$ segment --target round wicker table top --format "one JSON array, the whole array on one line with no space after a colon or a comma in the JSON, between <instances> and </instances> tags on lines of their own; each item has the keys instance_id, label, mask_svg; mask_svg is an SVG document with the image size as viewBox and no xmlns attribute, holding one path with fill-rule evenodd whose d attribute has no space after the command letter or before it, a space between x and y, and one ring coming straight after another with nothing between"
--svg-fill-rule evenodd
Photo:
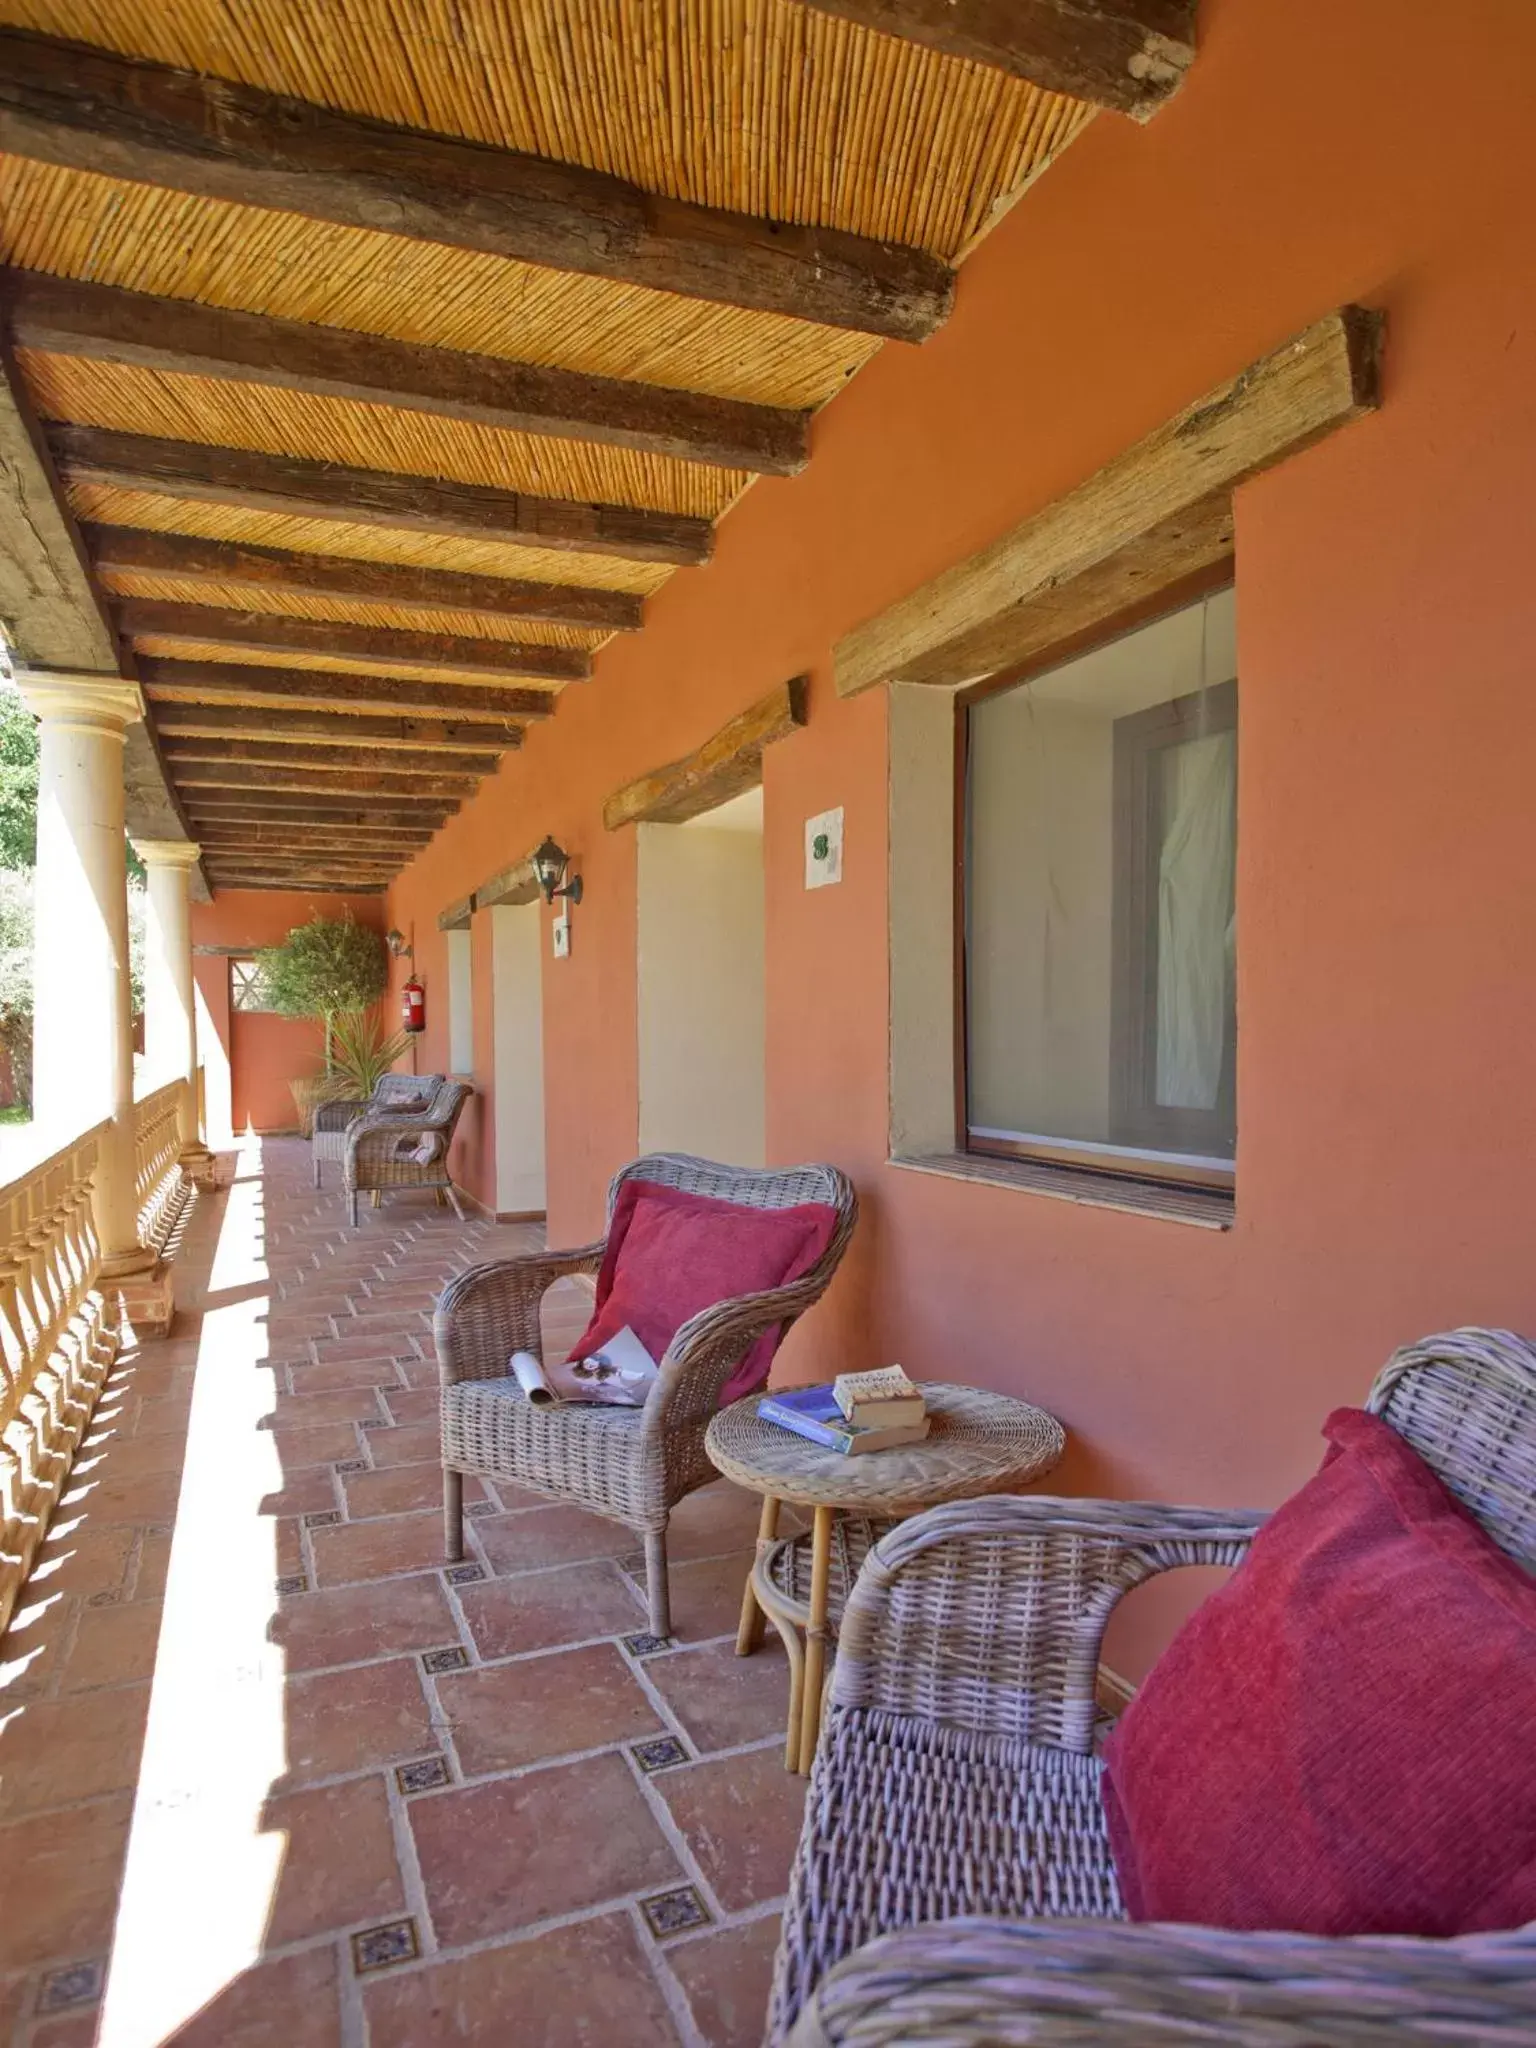
<instances>
[{"instance_id":1,"label":"round wicker table top","mask_svg":"<svg viewBox=\"0 0 1536 2048\"><path fill-rule=\"evenodd\" d=\"M1011 1490L1037 1480L1055 1466L1065 1449L1065 1432L1053 1416L1027 1402L972 1387L924 1382L931 1432L923 1442L852 1457L824 1449L757 1415L757 1397L749 1397L714 1415L707 1429L705 1450L720 1473L750 1489L794 1503L899 1515L952 1500Z\"/></svg>"}]
</instances>

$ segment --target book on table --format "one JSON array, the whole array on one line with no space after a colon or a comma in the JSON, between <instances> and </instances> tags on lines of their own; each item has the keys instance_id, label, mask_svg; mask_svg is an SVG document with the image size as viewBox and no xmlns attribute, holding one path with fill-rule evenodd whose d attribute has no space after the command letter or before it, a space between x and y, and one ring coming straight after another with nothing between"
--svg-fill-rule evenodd
<instances>
[{"instance_id":1,"label":"book on table","mask_svg":"<svg viewBox=\"0 0 1536 2048\"><path fill-rule=\"evenodd\" d=\"M930 1432L927 1415L903 1424L872 1426L850 1422L843 1414L830 1383L765 1395L758 1400L758 1418L788 1430L823 1448L848 1456L922 1442Z\"/></svg>"},{"instance_id":2,"label":"book on table","mask_svg":"<svg viewBox=\"0 0 1536 2048\"><path fill-rule=\"evenodd\" d=\"M910 1380L899 1364L869 1371L841 1374L832 1382L834 1396L843 1417L852 1425L868 1428L898 1427L919 1422L926 1414L926 1401L920 1388Z\"/></svg>"}]
</instances>

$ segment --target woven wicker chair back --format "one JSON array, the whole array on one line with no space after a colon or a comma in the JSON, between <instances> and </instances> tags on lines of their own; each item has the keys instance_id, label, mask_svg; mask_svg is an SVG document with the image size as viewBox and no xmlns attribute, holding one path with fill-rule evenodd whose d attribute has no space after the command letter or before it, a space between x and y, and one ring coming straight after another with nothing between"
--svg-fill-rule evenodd
<instances>
[{"instance_id":1,"label":"woven wicker chair back","mask_svg":"<svg viewBox=\"0 0 1536 2048\"><path fill-rule=\"evenodd\" d=\"M369 1102L369 1108L389 1110L404 1106L414 1107L423 1097L436 1092L446 1078L441 1074L393 1074L384 1075L377 1083Z\"/></svg>"},{"instance_id":2,"label":"woven wicker chair back","mask_svg":"<svg viewBox=\"0 0 1536 2048\"><path fill-rule=\"evenodd\" d=\"M620 1190L631 1179L656 1183L701 1196L763 1210L780 1210L815 1202L840 1209L847 1198L847 1181L836 1169L819 1163L790 1168L758 1169L740 1167L684 1154L655 1153L632 1160L613 1177L608 1194L608 1217L610 1225Z\"/></svg>"},{"instance_id":3,"label":"woven wicker chair back","mask_svg":"<svg viewBox=\"0 0 1536 2048\"><path fill-rule=\"evenodd\" d=\"M1469 1327L1432 1336L1398 1350L1378 1375L1365 1405L1391 1424L1474 1514L1501 1547L1527 1565L1536 1566L1536 1346L1510 1331Z\"/></svg>"}]
</instances>

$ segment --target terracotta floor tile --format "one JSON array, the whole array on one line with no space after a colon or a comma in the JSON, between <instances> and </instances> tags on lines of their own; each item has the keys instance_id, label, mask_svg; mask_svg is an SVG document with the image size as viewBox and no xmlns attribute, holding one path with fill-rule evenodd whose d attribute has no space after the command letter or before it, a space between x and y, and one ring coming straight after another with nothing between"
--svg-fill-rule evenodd
<instances>
[{"instance_id":1,"label":"terracotta floor tile","mask_svg":"<svg viewBox=\"0 0 1536 2048\"><path fill-rule=\"evenodd\" d=\"M442 1507L443 1475L441 1463L435 1460L426 1463L394 1465L381 1470L344 1475L348 1515L355 1520ZM465 1478L464 1495L466 1502L484 1499L484 1491L477 1479Z\"/></svg>"},{"instance_id":2,"label":"terracotta floor tile","mask_svg":"<svg viewBox=\"0 0 1536 2048\"><path fill-rule=\"evenodd\" d=\"M149 1599L100 1608L83 1607L79 1614L75 1640L62 1665L61 1687L64 1692L152 1679L162 1611L160 1601Z\"/></svg>"},{"instance_id":3,"label":"terracotta floor tile","mask_svg":"<svg viewBox=\"0 0 1536 2048\"><path fill-rule=\"evenodd\" d=\"M605 1643L442 1676L436 1685L465 1774L474 1775L515 1768L550 1758L632 1740L661 1731L662 1722L615 1646Z\"/></svg>"},{"instance_id":4,"label":"terracotta floor tile","mask_svg":"<svg viewBox=\"0 0 1536 2048\"><path fill-rule=\"evenodd\" d=\"M359 1455L357 1431L353 1423L334 1421L313 1426L292 1424L280 1419L275 1423L269 1424L284 1470L345 1460Z\"/></svg>"},{"instance_id":5,"label":"terracotta floor tile","mask_svg":"<svg viewBox=\"0 0 1536 2048\"><path fill-rule=\"evenodd\" d=\"M178 1432L133 1436L114 1431L102 1433L102 1441L84 1449L73 1467L72 1479L111 1477L122 1482L149 1476L181 1473L184 1448Z\"/></svg>"},{"instance_id":6,"label":"terracotta floor tile","mask_svg":"<svg viewBox=\"0 0 1536 2048\"><path fill-rule=\"evenodd\" d=\"M0 1730L0 1815L7 1819L81 1799L131 1789L137 1779L150 1687L139 1685L76 1694L62 1699L40 1701L27 1705Z\"/></svg>"},{"instance_id":7,"label":"terracotta floor tile","mask_svg":"<svg viewBox=\"0 0 1536 2048\"><path fill-rule=\"evenodd\" d=\"M770 1627L762 1647L749 1658L738 1658L729 1640L647 1661L647 1674L697 1747L703 1751L723 1749L760 1739L785 1729L788 1706L788 1666L782 1645Z\"/></svg>"},{"instance_id":8,"label":"terracotta floor tile","mask_svg":"<svg viewBox=\"0 0 1536 2048\"><path fill-rule=\"evenodd\" d=\"M397 1659L342 1671L297 1676L289 1681L284 1696L288 1769L284 1785L289 1788L320 1777L365 1771L429 1753L438 1747L415 1665L410 1659Z\"/></svg>"},{"instance_id":9,"label":"terracotta floor tile","mask_svg":"<svg viewBox=\"0 0 1536 2048\"><path fill-rule=\"evenodd\" d=\"M441 1514L421 1513L329 1527L311 1532L318 1584L324 1587L444 1566L444 1540Z\"/></svg>"},{"instance_id":10,"label":"terracotta floor tile","mask_svg":"<svg viewBox=\"0 0 1536 2048\"><path fill-rule=\"evenodd\" d=\"M528 2015L517 2036L521 2048L676 2048L678 2035L627 1916L617 1914L410 1973L382 1976L364 1992L371 2048L512 2048L509 2015Z\"/></svg>"},{"instance_id":11,"label":"terracotta floor tile","mask_svg":"<svg viewBox=\"0 0 1536 2048\"><path fill-rule=\"evenodd\" d=\"M24 1967L56 1958L77 1958L105 1952L110 1940L132 1807L131 1796L123 1794L82 1807L22 1820L0 1829L0 1920L7 1964Z\"/></svg>"},{"instance_id":12,"label":"terracotta floor tile","mask_svg":"<svg viewBox=\"0 0 1536 2048\"><path fill-rule=\"evenodd\" d=\"M339 1390L363 1390L400 1384L401 1374L395 1360L389 1356L363 1360L327 1359L323 1363L294 1365L290 1369L292 1389L297 1396Z\"/></svg>"},{"instance_id":13,"label":"terracotta floor tile","mask_svg":"<svg viewBox=\"0 0 1536 2048\"><path fill-rule=\"evenodd\" d=\"M441 1438L436 1397L430 1403L430 1415L424 1420L397 1421L396 1427L368 1431L370 1455L376 1467L428 1463L440 1458ZM406 1398L401 1391L390 1389L387 1405L394 1414L402 1398Z\"/></svg>"},{"instance_id":14,"label":"terracotta floor tile","mask_svg":"<svg viewBox=\"0 0 1536 2048\"><path fill-rule=\"evenodd\" d=\"M408 1340L401 1343L383 1341L369 1332L338 1338L316 1337L314 1348L317 1359L323 1363L355 1362L369 1365L392 1362L398 1356L414 1356L414 1348Z\"/></svg>"},{"instance_id":15,"label":"terracotta floor tile","mask_svg":"<svg viewBox=\"0 0 1536 2048\"><path fill-rule=\"evenodd\" d=\"M639 1539L623 1525L564 1503L505 1516L484 1518L477 1523L477 1534L491 1567L498 1573L508 1573L621 1554L634 1548Z\"/></svg>"},{"instance_id":16,"label":"terracotta floor tile","mask_svg":"<svg viewBox=\"0 0 1536 2048\"><path fill-rule=\"evenodd\" d=\"M278 1393L273 1421L285 1431L309 1428L331 1423L353 1423L361 1419L382 1419L383 1415L375 1390L370 1387L354 1387L311 1392Z\"/></svg>"},{"instance_id":17,"label":"terracotta floor tile","mask_svg":"<svg viewBox=\"0 0 1536 2048\"><path fill-rule=\"evenodd\" d=\"M457 1627L439 1579L424 1575L361 1583L284 1598L269 1628L270 1639L284 1649L287 1669L291 1674L451 1645L457 1640Z\"/></svg>"},{"instance_id":18,"label":"terracotta floor tile","mask_svg":"<svg viewBox=\"0 0 1536 2048\"><path fill-rule=\"evenodd\" d=\"M338 1499L330 1466L301 1467L288 1474L280 1488L264 1496L260 1504L260 1513L272 1517L293 1517L338 1509Z\"/></svg>"},{"instance_id":19,"label":"terracotta floor tile","mask_svg":"<svg viewBox=\"0 0 1536 2048\"><path fill-rule=\"evenodd\" d=\"M286 1832L287 1841L266 1935L266 1945L273 1948L326 1931L369 1924L398 1916L404 1909L404 1894L396 1856L387 1797L383 1778L375 1777L297 1792L270 1800L263 1816L263 1829Z\"/></svg>"},{"instance_id":20,"label":"terracotta floor tile","mask_svg":"<svg viewBox=\"0 0 1536 2048\"><path fill-rule=\"evenodd\" d=\"M60 1505L65 1515L84 1514L97 1526L112 1524L142 1524L168 1522L174 1517L180 1490L180 1471L162 1472L120 1479L104 1465L71 1484Z\"/></svg>"},{"instance_id":21,"label":"terracotta floor tile","mask_svg":"<svg viewBox=\"0 0 1536 2048\"><path fill-rule=\"evenodd\" d=\"M743 1590L753 1561L753 1552L746 1551L713 1559L671 1564L669 1572L673 1634L681 1641L699 1641L735 1631L739 1621Z\"/></svg>"},{"instance_id":22,"label":"terracotta floor tile","mask_svg":"<svg viewBox=\"0 0 1536 2048\"><path fill-rule=\"evenodd\" d=\"M99 2011L94 2010L44 2020L36 2024L28 2039L29 2048L95 2048L99 2023Z\"/></svg>"},{"instance_id":23,"label":"terracotta floor tile","mask_svg":"<svg viewBox=\"0 0 1536 2048\"><path fill-rule=\"evenodd\" d=\"M132 1428L135 1438L146 1438L153 1435L169 1433L180 1436L185 1433L190 1412L192 1392L191 1387L166 1395L147 1395L139 1398L133 1410Z\"/></svg>"},{"instance_id":24,"label":"terracotta floor tile","mask_svg":"<svg viewBox=\"0 0 1536 2048\"><path fill-rule=\"evenodd\" d=\"M593 1637L626 1634L644 1628L644 1610L627 1580L610 1561L602 1560L461 1587L458 1594L480 1656L490 1660Z\"/></svg>"},{"instance_id":25,"label":"terracotta floor tile","mask_svg":"<svg viewBox=\"0 0 1536 2048\"><path fill-rule=\"evenodd\" d=\"M755 1545L761 1509L761 1497L721 1480L686 1497L672 1510L668 1528L668 1553L674 1563L749 1549Z\"/></svg>"},{"instance_id":26,"label":"terracotta floor tile","mask_svg":"<svg viewBox=\"0 0 1536 2048\"><path fill-rule=\"evenodd\" d=\"M726 1911L735 1912L778 1898L786 1891L804 1805L806 1781L784 1770L782 1747L775 1747L685 1767L659 1775L654 1783Z\"/></svg>"},{"instance_id":27,"label":"terracotta floor tile","mask_svg":"<svg viewBox=\"0 0 1536 2048\"><path fill-rule=\"evenodd\" d=\"M260 1964L240 1974L198 2013L166 2039L161 2048L338 2048L341 2039L336 1950L326 1947Z\"/></svg>"},{"instance_id":28,"label":"terracotta floor tile","mask_svg":"<svg viewBox=\"0 0 1536 2048\"><path fill-rule=\"evenodd\" d=\"M132 1602L149 1601L158 1602L163 1599L167 1580L172 1538L169 1533L146 1530L141 1537L133 1579Z\"/></svg>"},{"instance_id":29,"label":"terracotta floor tile","mask_svg":"<svg viewBox=\"0 0 1536 2048\"><path fill-rule=\"evenodd\" d=\"M683 1987L695 2025L709 2048L761 2048L780 1922L777 1913L764 1918L667 1946L667 1963Z\"/></svg>"},{"instance_id":30,"label":"terracotta floor tile","mask_svg":"<svg viewBox=\"0 0 1536 2048\"><path fill-rule=\"evenodd\" d=\"M135 1546L135 1530L126 1526L103 1527L87 1523L84 1517L60 1510L27 1583L32 1595L76 1594L84 1598L121 1587L126 1581Z\"/></svg>"},{"instance_id":31,"label":"terracotta floor tile","mask_svg":"<svg viewBox=\"0 0 1536 2048\"><path fill-rule=\"evenodd\" d=\"M609 1755L414 1800L408 1809L432 1916L440 1940L450 1945L480 1940L641 1890L662 1889L681 1882L679 1867L622 1757Z\"/></svg>"}]
</instances>

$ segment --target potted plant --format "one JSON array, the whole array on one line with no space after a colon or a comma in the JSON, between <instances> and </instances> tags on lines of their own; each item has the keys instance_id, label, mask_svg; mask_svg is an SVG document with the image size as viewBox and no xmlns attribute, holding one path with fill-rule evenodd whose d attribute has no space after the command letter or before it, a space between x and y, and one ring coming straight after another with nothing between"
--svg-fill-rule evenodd
<instances>
[{"instance_id":1,"label":"potted plant","mask_svg":"<svg viewBox=\"0 0 1536 2048\"><path fill-rule=\"evenodd\" d=\"M319 1075L298 1078L290 1083L304 1134L310 1134L315 1103L352 1086L352 1077L337 1072L335 1035L338 1018L372 1009L387 988L387 953L381 937L346 913L340 917L318 916L290 930L282 944L257 956L264 998L281 1015L319 1018L323 1028L323 1068Z\"/></svg>"},{"instance_id":2,"label":"potted plant","mask_svg":"<svg viewBox=\"0 0 1536 2048\"><path fill-rule=\"evenodd\" d=\"M382 1079L413 1043L409 1034L401 1031L386 1035L377 1017L369 1011L348 1011L339 1014L332 1022L331 1031L333 1078L343 1084L342 1093L356 1100L368 1100Z\"/></svg>"}]
</instances>

